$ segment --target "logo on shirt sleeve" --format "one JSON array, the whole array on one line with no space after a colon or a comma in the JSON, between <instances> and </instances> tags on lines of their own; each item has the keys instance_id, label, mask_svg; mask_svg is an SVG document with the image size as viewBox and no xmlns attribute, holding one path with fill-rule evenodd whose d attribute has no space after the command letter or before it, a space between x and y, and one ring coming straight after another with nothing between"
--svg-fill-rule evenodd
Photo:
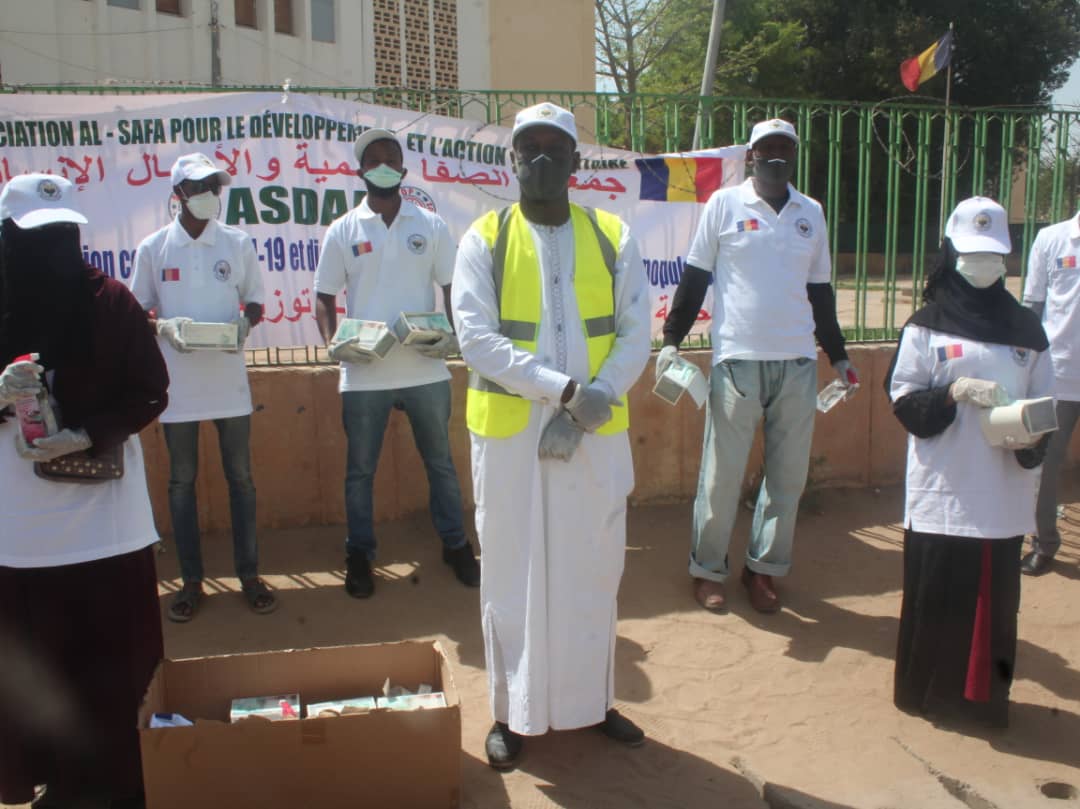
<instances>
[{"instance_id":1,"label":"logo on shirt sleeve","mask_svg":"<svg viewBox=\"0 0 1080 809\"><path fill-rule=\"evenodd\" d=\"M351 249L354 256L358 257L366 254L372 252L373 248L371 241L363 241L352 245Z\"/></svg>"},{"instance_id":2,"label":"logo on shirt sleeve","mask_svg":"<svg viewBox=\"0 0 1080 809\"><path fill-rule=\"evenodd\" d=\"M1012 347L1012 358L1019 366L1024 367L1027 365L1030 357L1030 350L1025 348Z\"/></svg>"},{"instance_id":3,"label":"logo on shirt sleeve","mask_svg":"<svg viewBox=\"0 0 1080 809\"><path fill-rule=\"evenodd\" d=\"M736 226L737 232L743 233L741 232L758 231L760 228L760 224L758 219L750 219L748 220L736 221Z\"/></svg>"},{"instance_id":4,"label":"logo on shirt sleeve","mask_svg":"<svg viewBox=\"0 0 1080 809\"><path fill-rule=\"evenodd\" d=\"M1058 269L1077 269L1077 257L1072 255L1069 256L1066 256L1057 258L1055 263Z\"/></svg>"},{"instance_id":5,"label":"logo on shirt sleeve","mask_svg":"<svg viewBox=\"0 0 1080 809\"><path fill-rule=\"evenodd\" d=\"M423 235L415 233L407 237L407 245L410 251L417 255L422 255L426 249L427 241Z\"/></svg>"},{"instance_id":6,"label":"logo on shirt sleeve","mask_svg":"<svg viewBox=\"0 0 1080 809\"><path fill-rule=\"evenodd\" d=\"M162 282L169 282L173 281L178 282L180 281L180 268L162 268Z\"/></svg>"},{"instance_id":7,"label":"logo on shirt sleeve","mask_svg":"<svg viewBox=\"0 0 1080 809\"><path fill-rule=\"evenodd\" d=\"M944 362L951 359L961 358L963 355L963 348L962 344L952 344L945 346L937 347L937 357L939 362Z\"/></svg>"},{"instance_id":8,"label":"logo on shirt sleeve","mask_svg":"<svg viewBox=\"0 0 1080 809\"><path fill-rule=\"evenodd\" d=\"M213 274L216 279L223 282L228 281L231 275L231 266L227 260L222 259L215 264L213 270Z\"/></svg>"},{"instance_id":9,"label":"logo on shirt sleeve","mask_svg":"<svg viewBox=\"0 0 1080 809\"><path fill-rule=\"evenodd\" d=\"M795 228L799 235L805 238L810 238L813 234L813 227L809 221L804 218L800 218L795 223Z\"/></svg>"}]
</instances>

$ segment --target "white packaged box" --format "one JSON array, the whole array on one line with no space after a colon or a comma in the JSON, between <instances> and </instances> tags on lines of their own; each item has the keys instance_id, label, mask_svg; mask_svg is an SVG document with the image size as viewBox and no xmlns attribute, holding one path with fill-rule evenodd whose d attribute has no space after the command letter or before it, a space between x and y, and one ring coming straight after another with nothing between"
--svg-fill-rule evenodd
<instances>
[{"instance_id":1,"label":"white packaged box","mask_svg":"<svg viewBox=\"0 0 1080 809\"><path fill-rule=\"evenodd\" d=\"M656 382L652 392L674 406L684 393L688 392L699 410L706 402L708 395L708 384L704 376L696 365L680 357L676 356L670 365Z\"/></svg>"},{"instance_id":2,"label":"white packaged box","mask_svg":"<svg viewBox=\"0 0 1080 809\"><path fill-rule=\"evenodd\" d=\"M356 349L364 353L380 359L384 358L396 342L395 337L384 322L345 318L341 320L332 340L336 343L351 341Z\"/></svg>"},{"instance_id":3,"label":"white packaged box","mask_svg":"<svg viewBox=\"0 0 1080 809\"><path fill-rule=\"evenodd\" d=\"M1042 397L1035 399L1017 400L1008 405L983 409L980 415L982 431L990 446L1008 447L1010 445L1021 447L1032 445L1041 435L1058 429L1054 397Z\"/></svg>"},{"instance_id":4,"label":"white packaged box","mask_svg":"<svg viewBox=\"0 0 1080 809\"><path fill-rule=\"evenodd\" d=\"M446 707L446 701L443 692L428 692L430 693L407 694L398 696L382 697L377 697L377 707L397 711L407 711Z\"/></svg>"},{"instance_id":5,"label":"white packaged box","mask_svg":"<svg viewBox=\"0 0 1080 809\"><path fill-rule=\"evenodd\" d=\"M452 334L452 328L445 314L441 312L411 313L402 313L398 316L393 325L393 331L398 341L405 346L414 343L430 344L437 341L447 334Z\"/></svg>"},{"instance_id":6,"label":"white packaged box","mask_svg":"<svg viewBox=\"0 0 1080 809\"><path fill-rule=\"evenodd\" d=\"M366 696L320 702L307 705L305 716L311 718L322 716L334 716L368 712L377 708L376 697Z\"/></svg>"},{"instance_id":7,"label":"white packaged box","mask_svg":"<svg viewBox=\"0 0 1080 809\"><path fill-rule=\"evenodd\" d=\"M188 348L195 350L205 350L232 351L238 349L239 333L237 323L225 323L197 322L193 321L181 323L180 335Z\"/></svg>"}]
</instances>

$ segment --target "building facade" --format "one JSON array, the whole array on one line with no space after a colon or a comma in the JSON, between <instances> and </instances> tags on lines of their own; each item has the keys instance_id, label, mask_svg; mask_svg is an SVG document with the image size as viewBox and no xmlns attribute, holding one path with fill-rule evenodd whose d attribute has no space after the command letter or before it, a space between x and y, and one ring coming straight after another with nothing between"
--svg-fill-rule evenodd
<instances>
[{"instance_id":1,"label":"building facade","mask_svg":"<svg viewBox=\"0 0 1080 809\"><path fill-rule=\"evenodd\" d=\"M593 0L395 0L4 0L4 24L0 33L0 79L4 85L120 85L154 83L210 85L282 85L324 87L381 87L590 91L594 89Z\"/></svg>"}]
</instances>

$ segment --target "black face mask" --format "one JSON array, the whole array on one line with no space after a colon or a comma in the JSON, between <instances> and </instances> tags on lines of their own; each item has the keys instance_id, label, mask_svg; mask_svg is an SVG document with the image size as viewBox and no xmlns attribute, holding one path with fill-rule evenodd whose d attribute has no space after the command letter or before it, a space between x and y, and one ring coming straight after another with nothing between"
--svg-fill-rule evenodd
<instances>
[{"instance_id":1,"label":"black face mask","mask_svg":"<svg viewBox=\"0 0 1080 809\"><path fill-rule=\"evenodd\" d=\"M554 157L541 153L529 162L518 160L516 167L516 174L523 196L530 201L546 202L558 199L565 194L573 166L571 156L558 156Z\"/></svg>"},{"instance_id":2,"label":"black face mask","mask_svg":"<svg viewBox=\"0 0 1080 809\"><path fill-rule=\"evenodd\" d=\"M794 170L794 164L781 158L765 159L754 157L753 162L753 175L763 182L773 185L785 185L791 180Z\"/></svg>"}]
</instances>

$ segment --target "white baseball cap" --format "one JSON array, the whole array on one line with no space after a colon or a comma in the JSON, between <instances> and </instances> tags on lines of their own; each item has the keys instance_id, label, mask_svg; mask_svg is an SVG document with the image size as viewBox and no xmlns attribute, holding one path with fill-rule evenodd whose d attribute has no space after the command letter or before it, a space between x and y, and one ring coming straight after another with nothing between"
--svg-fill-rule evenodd
<instances>
[{"instance_id":1,"label":"white baseball cap","mask_svg":"<svg viewBox=\"0 0 1080 809\"><path fill-rule=\"evenodd\" d=\"M186 180L198 181L217 174L222 186L229 185L232 179L228 172L217 167L207 155L200 153L191 153L179 157L174 163L171 169L171 182L174 187Z\"/></svg>"},{"instance_id":2,"label":"white baseball cap","mask_svg":"<svg viewBox=\"0 0 1080 809\"><path fill-rule=\"evenodd\" d=\"M65 178L49 174L35 173L14 177L5 186L0 194L0 220L11 218L19 228L26 229L62 222L85 224L89 221L76 207L74 197L76 190L75 185Z\"/></svg>"},{"instance_id":3,"label":"white baseball cap","mask_svg":"<svg viewBox=\"0 0 1080 809\"><path fill-rule=\"evenodd\" d=\"M945 228L945 234L951 241L958 253L989 252L1008 255L1011 251L1011 241L1008 228L1008 219L1005 209L992 198L977 196L961 201L950 215Z\"/></svg>"},{"instance_id":4,"label":"white baseball cap","mask_svg":"<svg viewBox=\"0 0 1080 809\"><path fill-rule=\"evenodd\" d=\"M753 127L748 147L751 148L760 140L767 137L775 135L780 135L788 138L798 144L799 140L794 126L790 122L777 118L759 122Z\"/></svg>"},{"instance_id":5,"label":"white baseball cap","mask_svg":"<svg viewBox=\"0 0 1080 809\"><path fill-rule=\"evenodd\" d=\"M367 130L361 134L354 144L354 153L358 162L362 162L364 152L369 145L374 142L380 140L392 140L400 146L400 142L396 133L388 129L382 128L373 128Z\"/></svg>"},{"instance_id":6,"label":"white baseball cap","mask_svg":"<svg viewBox=\"0 0 1080 809\"><path fill-rule=\"evenodd\" d=\"M545 102L523 109L517 113L512 132L512 142L519 133L529 128L540 125L552 126L562 131L571 137L576 145L578 141L575 118L572 112L549 102Z\"/></svg>"}]
</instances>

